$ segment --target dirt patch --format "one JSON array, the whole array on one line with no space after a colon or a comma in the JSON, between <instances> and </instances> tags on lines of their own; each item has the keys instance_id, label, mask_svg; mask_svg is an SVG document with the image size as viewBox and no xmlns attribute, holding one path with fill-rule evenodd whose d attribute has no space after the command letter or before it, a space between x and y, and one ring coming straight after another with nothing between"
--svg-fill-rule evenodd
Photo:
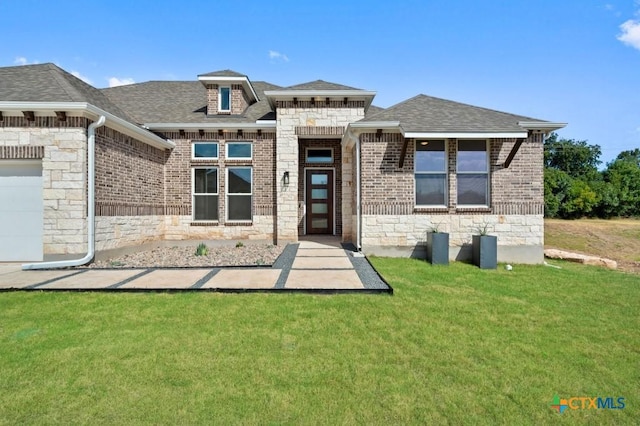
<instances>
[{"instance_id":1,"label":"dirt patch","mask_svg":"<svg viewBox=\"0 0 640 426\"><path fill-rule=\"evenodd\" d=\"M272 265L285 247L266 244L249 244L237 247L231 246L208 247L208 254L196 256L197 243L192 246L159 247L150 250L140 251L123 255L106 260L97 261L89 265L90 268L137 268L160 267L204 267Z\"/></svg>"},{"instance_id":2,"label":"dirt patch","mask_svg":"<svg viewBox=\"0 0 640 426\"><path fill-rule=\"evenodd\" d=\"M571 251L588 255L593 255L612 259L618 261L618 269L628 272L640 274L640 220L630 219L616 219L608 220L592 219L570 220L545 219L545 248L552 248Z\"/></svg>"}]
</instances>

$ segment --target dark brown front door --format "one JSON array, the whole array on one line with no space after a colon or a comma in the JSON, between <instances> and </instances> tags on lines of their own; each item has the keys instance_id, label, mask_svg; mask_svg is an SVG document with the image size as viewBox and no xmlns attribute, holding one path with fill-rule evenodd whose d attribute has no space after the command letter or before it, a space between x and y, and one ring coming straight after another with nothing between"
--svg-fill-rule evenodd
<instances>
[{"instance_id":1,"label":"dark brown front door","mask_svg":"<svg viewBox=\"0 0 640 426\"><path fill-rule=\"evenodd\" d=\"M333 234L333 207L333 170L306 170L306 234Z\"/></svg>"}]
</instances>

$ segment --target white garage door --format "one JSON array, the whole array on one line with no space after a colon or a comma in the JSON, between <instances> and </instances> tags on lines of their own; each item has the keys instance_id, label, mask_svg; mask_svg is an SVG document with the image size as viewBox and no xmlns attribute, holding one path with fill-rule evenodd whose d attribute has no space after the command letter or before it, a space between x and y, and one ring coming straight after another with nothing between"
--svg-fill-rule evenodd
<instances>
[{"instance_id":1,"label":"white garage door","mask_svg":"<svg viewBox=\"0 0 640 426\"><path fill-rule=\"evenodd\" d=\"M43 257L43 202L42 165L41 161L0 160L0 261L41 261Z\"/></svg>"}]
</instances>

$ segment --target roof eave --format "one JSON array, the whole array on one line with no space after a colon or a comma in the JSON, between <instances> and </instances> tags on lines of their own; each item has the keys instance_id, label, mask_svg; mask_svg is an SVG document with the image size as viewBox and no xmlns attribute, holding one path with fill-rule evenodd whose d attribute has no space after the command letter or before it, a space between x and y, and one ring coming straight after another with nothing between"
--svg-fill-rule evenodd
<instances>
[{"instance_id":1,"label":"roof eave","mask_svg":"<svg viewBox=\"0 0 640 426\"><path fill-rule=\"evenodd\" d=\"M160 149L171 149L175 148L175 144L171 140L166 140L146 130L115 115L93 105L85 102L38 102L0 101L0 111L4 110L44 112L50 113L56 111L75 112L94 120L98 119L101 116L105 116L106 120L105 125L124 134L135 138L147 144Z\"/></svg>"},{"instance_id":2,"label":"roof eave","mask_svg":"<svg viewBox=\"0 0 640 426\"><path fill-rule=\"evenodd\" d=\"M258 122L248 122L244 123L240 122L235 123L231 122L205 123L144 123L143 126L152 130L162 131L175 130L207 130L230 129L236 130L240 129L245 130L270 129L275 129L277 124L275 120L261 120Z\"/></svg>"},{"instance_id":3,"label":"roof eave","mask_svg":"<svg viewBox=\"0 0 640 426\"><path fill-rule=\"evenodd\" d=\"M272 108L275 108L275 101L296 98L301 98L301 99L314 97L323 98L340 98L361 99L365 101L365 110L367 110L371 104L377 92L353 89L343 89L341 90L272 90L264 92Z\"/></svg>"},{"instance_id":4,"label":"roof eave","mask_svg":"<svg viewBox=\"0 0 640 426\"><path fill-rule=\"evenodd\" d=\"M506 132L493 131L489 132L482 131L464 132L443 132L421 131L418 132L414 131L403 131L402 132L404 138L421 139L446 139L450 138L461 139L469 139L476 138L480 139L491 138L526 138L528 135L527 131L517 132L510 131Z\"/></svg>"},{"instance_id":5,"label":"roof eave","mask_svg":"<svg viewBox=\"0 0 640 426\"><path fill-rule=\"evenodd\" d=\"M541 131L545 133L549 133L560 129L565 127L569 123L551 122L529 121L519 121L518 124L521 127L527 130L536 131Z\"/></svg>"}]
</instances>

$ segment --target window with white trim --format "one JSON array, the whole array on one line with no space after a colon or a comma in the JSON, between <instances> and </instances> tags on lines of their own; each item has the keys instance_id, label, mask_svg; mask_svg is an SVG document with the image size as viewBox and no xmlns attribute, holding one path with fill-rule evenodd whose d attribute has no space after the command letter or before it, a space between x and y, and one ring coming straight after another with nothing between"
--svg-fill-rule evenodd
<instances>
[{"instance_id":1,"label":"window with white trim","mask_svg":"<svg viewBox=\"0 0 640 426\"><path fill-rule=\"evenodd\" d=\"M476 206L487 207L489 204L489 169L488 144L486 140L459 140L457 152L457 206Z\"/></svg>"},{"instance_id":2,"label":"window with white trim","mask_svg":"<svg viewBox=\"0 0 640 426\"><path fill-rule=\"evenodd\" d=\"M192 145L192 159L205 160L218 160L218 142L194 142Z\"/></svg>"},{"instance_id":3,"label":"window with white trim","mask_svg":"<svg viewBox=\"0 0 640 426\"><path fill-rule=\"evenodd\" d=\"M220 112L231 112L231 87L219 87L218 98L218 108Z\"/></svg>"},{"instance_id":4,"label":"window with white trim","mask_svg":"<svg viewBox=\"0 0 640 426\"><path fill-rule=\"evenodd\" d=\"M227 167L227 220L230 221L252 221L252 167Z\"/></svg>"},{"instance_id":5,"label":"window with white trim","mask_svg":"<svg viewBox=\"0 0 640 426\"><path fill-rule=\"evenodd\" d=\"M199 167L192 169L192 201L193 219L196 221L218 221L218 169L214 167Z\"/></svg>"},{"instance_id":6,"label":"window with white trim","mask_svg":"<svg viewBox=\"0 0 640 426\"><path fill-rule=\"evenodd\" d=\"M415 153L414 169L415 177L415 206L442 207L447 207L447 166L446 145L444 140L416 140Z\"/></svg>"},{"instance_id":7,"label":"window with white trim","mask_svg":"<svg viewBox=\"0 0 640 426\"><path fill-rule=\"evenodd\" d=\"M226 145L226 159L233 160L252 160L252 142L227 142Z\"/></svg>"}]
</instances>

